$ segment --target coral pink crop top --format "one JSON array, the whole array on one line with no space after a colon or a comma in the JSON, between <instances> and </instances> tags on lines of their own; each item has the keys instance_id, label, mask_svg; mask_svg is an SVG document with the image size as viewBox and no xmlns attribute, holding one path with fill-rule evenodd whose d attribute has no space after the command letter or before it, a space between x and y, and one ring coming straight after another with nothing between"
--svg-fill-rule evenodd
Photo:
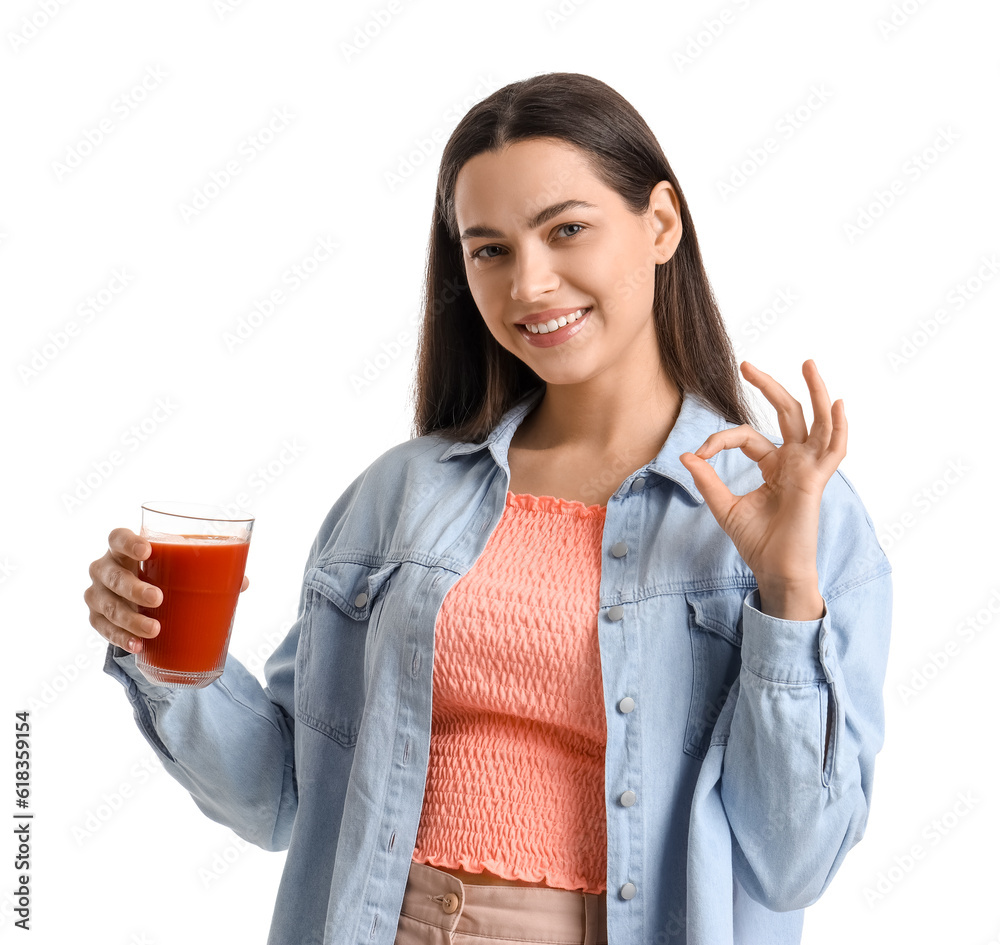
<instances>
[{"instance_id":1,"label":"coral pink crop top","mask_svg":"<svg viewBox=\"0 0 1000 945\"><path fill-rule=\"evenodd\" d=\"M480 558L446 595L435 626L432 726L428 775L413 859L433 866L479 872L595 893L606 890L607 842L604 795L606 724L597 624L603 530L606 507L552 497L507 493L504 511Z\"/></svg>"}]
</instances>

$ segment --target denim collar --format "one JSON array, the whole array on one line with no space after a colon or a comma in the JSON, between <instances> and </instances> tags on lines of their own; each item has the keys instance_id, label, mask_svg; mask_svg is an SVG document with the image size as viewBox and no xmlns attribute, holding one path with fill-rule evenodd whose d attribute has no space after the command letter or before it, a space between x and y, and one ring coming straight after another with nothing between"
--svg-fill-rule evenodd
<instances>
[{"instance_id":1,"label":"denim collar","mask_svg":"<svg viewBox=\"0 0 1000 945\"><path fill-rule=\"evenodd\" d=\"M698 394L687 391L683 396L677 419L656 457L638 472L646 474L655 473L680 485L696 504L703 504L704 500L689 472L679 459L680 453L696 450L713 433L731 426L724 417ZM440 456L440 461L445 461L455 456L468 454L488 448L498 465L508 473L507 453L512 436L520 423L542 398L545 388L541 386L528 393L504 414L496 426L482 443L462 441L453 444ZM714 467L720 453L707 460Z\"/></svg>"}]
</instances>

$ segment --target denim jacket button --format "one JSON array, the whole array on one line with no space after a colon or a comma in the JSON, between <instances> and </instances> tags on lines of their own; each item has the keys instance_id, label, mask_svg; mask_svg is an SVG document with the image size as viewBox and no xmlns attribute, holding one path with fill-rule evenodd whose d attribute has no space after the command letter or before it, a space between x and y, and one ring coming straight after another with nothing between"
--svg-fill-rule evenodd
<instances>
[{"instance_id":1,"label":"denim jacket button","mask_svg":"<svg viewBox=\"0 0 1000 945\"><path fill-rule=\"evenodd\" d=\"M636 793L631 790L627 790L620 796L619 801L623 807L631 807L636 803L637 797Z\"/></svg>"},{"instance_id":2,"label":"denim jacket button","mask_svg":"<svg viewBox=\"0 0 1000 945\"><path fill-rule=\"evenodd\" d=\"M632 712L635 707L635 700L631 697L625 697L618 702L618 707L621 712L627 714Z\"/></svg>"},{"instance_id":3,"label":"denim jacket button","mask_svg":"<svg viewBox=\"0 0 1000 945\"><path fill-rule=\"evenodd\" d=\"M633 481L630 488L632 492L636 493L640 491L644 488L645 479L641 477Z\"/></svg>"},{"instance_id":4,"label":"denim jacket button","mask_svg":"<svg viewBox=\"0 0 1000 945\"><path fill-rule=\"evenodd\" d=\"M607 612L608 618L612 621L619 621L623 618L624 608L620 605L616 605L609 608Z\"/></svg>"},{"instance_id":5,"label":"denim jacket button","mask_svg":"<svg viewBox=\"0 0 1000 945\"><path fill-rule=\"evenodd\" d=\"M362 592L357 595L354 601L355 606L359 608L363 608L366 604L368 600L368 596L366 592Z\"/></svg>"},{"instance_id":6,"label":"denim jacket button","mask_svg":"<svg viewBox=\"0 0 1000 945\"><path fill-rule=\"evenodd\" d=\"M623 541L617 541L611 548L611 553L614 557L619 558L625 556L628 550L628 545Z\"/></svg>"},{"instance_id":7,"label":"denim jacket button","mask_svg":"<svg viewBox=\"0 0 1000 945\"><path fill-rule=\"evenodd\" d=\"M637 890L636 886L633 883L629 882L621 886L620 893L621 898L625 900L630 900L635 897Z\"/></svg>"}]
</instances>

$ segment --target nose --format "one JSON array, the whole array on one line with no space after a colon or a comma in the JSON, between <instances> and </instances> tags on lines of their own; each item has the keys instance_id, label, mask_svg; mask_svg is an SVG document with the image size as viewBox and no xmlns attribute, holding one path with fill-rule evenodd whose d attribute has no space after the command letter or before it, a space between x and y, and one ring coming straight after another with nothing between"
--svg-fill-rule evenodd
<instances>
[{"instance_id":1,"label":"nose","mask_svg":"<svg viewBox=\"0 0 1000 945\"><path fill-rule=\"evenodd\" d=\"M548 252L545 247L521 248L514 261L511 289L511 299L531 303L544 294L557 288L559 284L558 274L552 268Z\"/></svg>"}]
</instances>

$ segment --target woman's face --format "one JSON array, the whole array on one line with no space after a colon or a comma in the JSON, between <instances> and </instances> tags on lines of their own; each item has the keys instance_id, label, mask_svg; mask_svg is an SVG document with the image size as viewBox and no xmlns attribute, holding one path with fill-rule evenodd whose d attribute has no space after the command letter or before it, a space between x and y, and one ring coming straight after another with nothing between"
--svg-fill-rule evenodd
<instances>
[{"instance_id":1,"label":"woman's face","mask_svg":"<svg viewBox=\"0 0 1000 945\"><path fill-rule=\"evenodd\" d=\"M550 384L582 383L609 371L661 370L652 312L655 266L670 259L681 237L679 206L674 188L665 180L654 187L647 212L636 216L617 193L607 187L593 173L582 151L557 138L521 140L499 151L479 154L463 165L456 179L455 206L467 279L475 303L495 339ZM543 327L537 334L527 326Z\"/></svg>"}]
</instances>

